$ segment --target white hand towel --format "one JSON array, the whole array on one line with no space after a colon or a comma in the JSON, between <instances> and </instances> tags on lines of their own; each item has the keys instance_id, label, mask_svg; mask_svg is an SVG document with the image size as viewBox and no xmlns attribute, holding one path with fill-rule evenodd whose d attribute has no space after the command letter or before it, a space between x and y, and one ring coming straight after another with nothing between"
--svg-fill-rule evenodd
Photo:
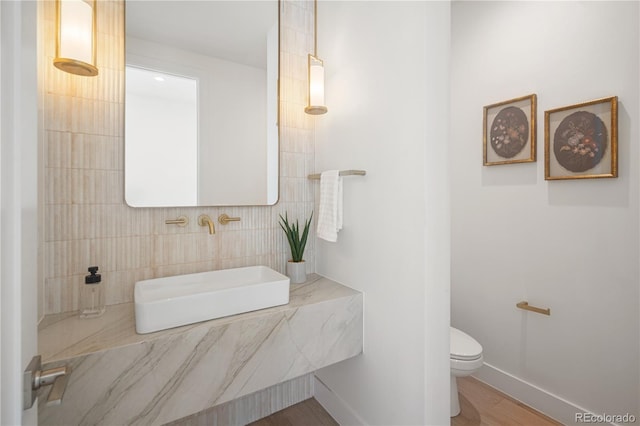
<instances>
[{"instance_id":1,"label":"white hand towel","mask_svg":"<svg viewBox=\"0 0 640 426\"><path fill-rule=\"evenodd\" d=\"M337 242L337 232L342 229L343 213L343 190L342 177L339 176L339 170L329 170L321 173L320 192L320 198L317 233L318 237L330 242Z\"/></svg>"}]
</instances>

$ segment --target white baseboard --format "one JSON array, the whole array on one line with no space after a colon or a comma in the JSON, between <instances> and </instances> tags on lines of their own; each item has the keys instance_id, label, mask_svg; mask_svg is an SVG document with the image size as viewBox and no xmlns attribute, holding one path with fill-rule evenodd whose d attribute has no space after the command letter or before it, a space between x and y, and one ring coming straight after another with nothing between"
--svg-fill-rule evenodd
<instances>
[{"instance_id":1,"label":"white baseboard","mask_svg":"<svg viewBox=\"0 0 640 426\"><path fill-rule=\"evenodd\" d=\"M347 403L324 384L321 380L314 376L314 397L333 418L342 426L362 426L367 424L358 415Z\"/></svg>"},{"instance_id":2,"label":"white baseboard","mask_svg":"<svg viewBox=\"0 0 640 426\"><path fill-rule=\"evenodd\" d=\"M566 425L577 425L581 424L576 421L576 413L586 413L590 415L595 415L587 410L562 398L495 367L485 363L481 369L473 377L499 390L513 398L558 421ZM616 425L613 423L605 423L598 423L603 424Z\"/></svg>"},{"instance_id":3,"label":"white baseboard","mask_svg":"<svg viewBox=\"0 0 640 426\"><path fill-rule=\"evenodd\" d=\"M485 363L481 369L473 377L508 395L512 398L525 404L565 425L580 425L588 422L576 422L576 413L585 413L594 417L596 415L588 410L495 367ZM360 426L367 424L347 403L324 384L321 380L314 376L313 396L341 426ZM619 426L615 423L601 422L600 424Z\"/></svg>"}]
</instances>

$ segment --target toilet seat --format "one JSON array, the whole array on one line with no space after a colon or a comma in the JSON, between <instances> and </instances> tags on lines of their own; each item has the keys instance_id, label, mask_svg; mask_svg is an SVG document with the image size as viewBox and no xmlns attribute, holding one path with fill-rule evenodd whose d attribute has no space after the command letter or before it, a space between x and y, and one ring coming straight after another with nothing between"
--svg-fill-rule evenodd
<instances>
[{"instance_id":1,"label":"toilet seat","mask_svg":"<svg viewBox=\"0 0 640 426\"><path fill-rule=\"evenodd\" d=\"M478 359L483 355L479 354L475 356L458 356L451 354L450 357L451 360L462 361L473 361Z\"/></svg>"},{"instance_id":2,"label":"toilet seat","mask_svg":"<svg viewBox=\"0 0 640 426\"><path fill-rule=\"evenodd\" d=\"M475 361L482 357L482 347L475 339L463 332L453 327L450 327L450 357L452 360L467 361Z\"/></svg>"},{"instance_id":3,"label":"toilet seat","mask_svg":"<svg viewBox=\"0 0 640 426\"><path fill-rule=\"evenodd\" d=\"M451 358L450 363L451 374L455 376L464 376L472 374L482 367L484 360L481 354L479 357L473 360L458 360Z\"/></svg>"}]
</instances>

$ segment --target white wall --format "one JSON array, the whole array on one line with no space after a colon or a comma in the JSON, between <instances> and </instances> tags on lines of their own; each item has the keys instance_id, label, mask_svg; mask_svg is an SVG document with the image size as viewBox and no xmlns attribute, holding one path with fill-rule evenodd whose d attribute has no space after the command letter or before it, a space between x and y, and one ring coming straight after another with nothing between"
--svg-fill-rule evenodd
<instances>
[{"instance_id":1,"label":"white wall","mask_svg":"<svg viewBox=\"0 0 640 426\"><path fill-rule=\"evenodd\" d=\"M375 425L448 424L449 359L448 354L448 229L446 133L448 120L446 71L448 66L449 4L445 2L321 2L318 7L318 55L325 61L327 114L316 119L316 170L339 169L366 169L367 177L345 177L344 228L339 234L337 244L317 240L317 272L365 293L365 348L362 356L318 372L318 377L344 404L353 416L346 420ZM444 255L440 258L428 257L437 246ZM434 389L438 390L442 400L435 403ZM441 307L426 313L426 306ZM432 296L427 305L425 295ZM427 180L426 175L440 178ZM427 355L431 363L425 365Z\"/></svg>"},{"instance_id":2,"label":"white wall","mask_svg":"<svg viewBox=\"0 0 640 426\"><path fill-rule=\"evenodd\" d=\"M452 10L451 153L452 188L452 324L474 336L484 347L485 361L491 366L480 376L498 378L502 371L531 386L521 395L534 394L534 386L594 413L632 413L639 417L639 232L639 91L638 2L472 2L453 2ZM619 96L619 178L549 182L544 181L544 110L613 95ZM538 94L538 159L536 163L482 167L482 106L532 93ZM550 317L524 312L514 306L521 300L552 309ZM573 409L551 413L567 424L573 422Z\"/></svg>"}]
</instances>

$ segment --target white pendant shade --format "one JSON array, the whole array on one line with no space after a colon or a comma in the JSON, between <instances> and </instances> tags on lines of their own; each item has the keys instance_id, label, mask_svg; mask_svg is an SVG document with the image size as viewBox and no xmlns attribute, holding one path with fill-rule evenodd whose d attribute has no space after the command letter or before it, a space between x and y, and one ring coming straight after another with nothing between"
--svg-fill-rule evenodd
<instances>
[{"instance_id":1,"label":"white pendant shade","mask_svg":"<svg viewBox=\"0 0 640 426\"><path fill-rule=\"evenodd\" d=\"M327 113L327 108L324 101L324 69L323 62L313 55L309 55L309 61L308 65L309 69L308 77L309 79L309 105L305 108L305 112L309 114L316 115Z\"/></svg>"},{"instance_id":2,"label":"white pendant shade","mask_svg":"<svg viewBox=\"0 0 640 426\"><path fill-rule=\"evenodd\" d=\"M59 69L73 74L85 76L94 76L99 73L95 65L95 3L82 0L57 0L57 33L56 56L53 63Z\"/></svg>"}]
</instances>

